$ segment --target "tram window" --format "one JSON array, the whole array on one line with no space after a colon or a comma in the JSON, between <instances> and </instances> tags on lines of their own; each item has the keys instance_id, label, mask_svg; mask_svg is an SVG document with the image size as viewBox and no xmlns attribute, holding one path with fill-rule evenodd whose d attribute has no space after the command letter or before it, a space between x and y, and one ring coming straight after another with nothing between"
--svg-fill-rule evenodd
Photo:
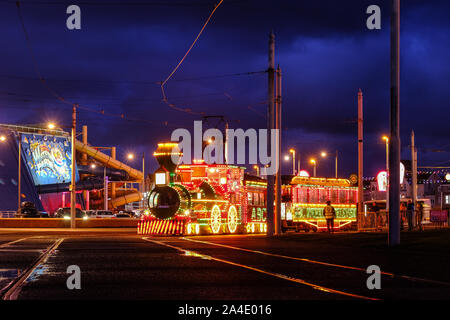
<instances>
[{"instance_id":1,"label":"tram window","mask_svg":"<svg viewBox=\"0 0 450 320\"><path fill-rule=\"evenodd\" d=\"M318 189L319 195L319 203L326 203L326 202L328 199L328 190L327 190L324 188L320 188Z\"/></svg>"},{"instance_id":2,"label":"tram window","mask_svg":"<svg viewBox=\"0 0 450 320\"><path fill-rule=\"evenodd\" d=\"M248 204L251 205L252 205L252 193L250 192L248 192Z\"/></svg>"},{"instance_id":3,"label":"tram window","mask_svg":"<svg viewBox=\"0 0 450 320\"><path fill-rule=\"evenodd\" d=\"M253 195L254 199L253 204L255 205L259 205L259 195L258 193L254 193Z\"/></svg>"},{"instance_id":4,"label":"tram window","mask_svg":"<svg viewBox=\"0 0 450 320\"><path fill-rule=\"evenodd\" d=\"M318 203L319 198L318 195L318 191L320 191L316 188L311 188L310 190L309 203Z\"/></svg>"},{"instance_id":5,"label":"tram window","mask_svg":"<svg viewBox=\"0 0 450 320\"><path fill-rule=\"evenodd\" d=\"M346 190L342 189L343 190L339 190L339 203L346 203Z\"/></svg>"},{"instance_id":6,"label":"tram window","mask_svg":"<svg viewBox=\"0 0 450 320\"><path fill-rule=\"evenodd\" d=\"M330 200L333 203L337 203L338 201L338 190L334 189L333 189L329 192L331 193Z\"/></svg>"},{"instance_id":7,"label":"tram window","mask_svg":"<svg viewBox=\"0 0 450 320\"><path fill-rule=\"evenodd\" d=\"M260 196L260 204L263 206L265 206L265 200L264 193L261 193Z\"/></svg>"}]
</instances>

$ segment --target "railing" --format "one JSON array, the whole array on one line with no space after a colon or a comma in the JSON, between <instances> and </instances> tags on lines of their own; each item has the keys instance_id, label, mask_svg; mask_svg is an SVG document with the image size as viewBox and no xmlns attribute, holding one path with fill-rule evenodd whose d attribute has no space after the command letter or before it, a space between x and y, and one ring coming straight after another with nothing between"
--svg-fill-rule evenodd
<instances>
[{"instance_id":1,"label":"railing","mask_svg":"<svg viewBox=\"0 0 450 320\"><path fill-rule=\"evenodd\" d=\"M17 211L0 211L0 218L15 218L16 212Z\"/></svg>"},{"instance_id":2,"label":"railing","mask_svg":"<svg viewBox=\"0 0 450 320\"><path fill-rule=\"evenodd\" d=\"M380 210L377 216L376 212L370 211L359 215L359 231L387 231L389 224L389 216L385 210ZM422 220L422 228L427 229L442 228L450 225L448 210L431 210L428 208L424 208ZM400 224L403 230L408 230L408 215L406 211L401 211L400 216L401 221ZM415 226L414 230L419 229L417 210L415 216L416 220L414 224Z\"/></svg>"}]
</instances>

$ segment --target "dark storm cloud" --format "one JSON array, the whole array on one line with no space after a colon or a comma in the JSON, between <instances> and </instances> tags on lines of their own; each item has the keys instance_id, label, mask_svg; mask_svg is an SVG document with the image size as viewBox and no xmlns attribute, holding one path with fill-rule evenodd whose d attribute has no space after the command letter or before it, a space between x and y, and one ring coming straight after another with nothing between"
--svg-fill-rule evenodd
<instances>
[{"instance_id":1,"label":"dark storm cloud","mask_svg":"<svg viewBox=\"0 0 450 320\"><path fill-rule=\"evenodd\" d=\"M290 132L288 141L309 154L319 147L346 150L343 165L346 172L353 172L356 148L354 144L357 89L363 88L365 103L365 129L369 159L373 158L373 171L383 163L383 150L377 139L388 130L389 94L389 18L388 1L229 1L225 0L188 57L166 88L170 103L211 114L224 114L232 127L265 127L267 79L264 74L183 81L176 80L205 76L266 70L267 66L267 44L269 30L276 32L276 59L283 69L284 128ZM55 5L37 1L34 5L26 1L22 5L22 11L39 69L52 88L66 98L92 108L126 116L140 121L128 121L80 110L80 124L88 124L91 143L98 145L117 145L123 149L151 152L158 141L169 138L172 130L177 127L191 128L196 116L173 110L161 101L161 91L156 82L165 78L184 54L212 9L216 1L170 1L141 5L134 1L126 5L108 5L108 1L80 2L82 13L82 31L70 31L65 28L65 8L69 3ZM447 55L450 45L448 38L450 4L446 1L402 1L402 131L405 142L411 129L415 129L419 143L445 145L448 140L448 77L450 73ZM1 48L0 101L7 111L0 115L1 122L31 123L53 119L61 123L70 123L70 108L56 101L37 80L20 78L36 78L30 53L27 48L14 3L1 2L0 7ZM365 26L367 5L378 4L382 10L382 31L368 31Z\"/></svg>"}]
</instances>

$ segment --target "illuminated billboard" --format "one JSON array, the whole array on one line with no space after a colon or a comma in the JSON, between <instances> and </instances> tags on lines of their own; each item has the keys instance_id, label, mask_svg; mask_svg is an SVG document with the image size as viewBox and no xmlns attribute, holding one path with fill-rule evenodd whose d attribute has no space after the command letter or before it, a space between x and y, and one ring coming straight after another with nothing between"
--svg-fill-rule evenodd
<instances>
[{"instance_id":1,"label":"illuminated billboard","mask_svg":"<svg viewBox=\"0 0 450 320\"><path fill-rule=\"evenodd\" d=\"M70 141L67 137L48 135L21 133L22 154L23 158L36 186L41 185L67 183L71 183L71 159L72 157ZM76 171L76 182L79 178L78 174Z\"/></svg>"}]
</instances>

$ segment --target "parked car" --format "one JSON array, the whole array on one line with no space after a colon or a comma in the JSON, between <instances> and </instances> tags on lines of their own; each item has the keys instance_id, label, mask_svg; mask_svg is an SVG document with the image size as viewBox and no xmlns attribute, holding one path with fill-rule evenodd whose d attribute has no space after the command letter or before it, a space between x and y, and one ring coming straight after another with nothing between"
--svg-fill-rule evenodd
<instances>
[{"instance_id":1,"label":"parked car","mask_svg":"<svg viewBox=\"0 0 450 320\"><path fill-rule=\"evenodd\" d=\"M93 216L93 217L100 218L114 218L115 216L112 211L108 210L96 210L94 215Z\"/></svg>"},{"instance_id":2,"label":"parked car","mask_svg":"<svg viewBox=\"0 0 450 320\"><path fill-rule=\"evenodd\" d=\"M71 208L69 207L65 207L63 208L59 208L55 213L55 218L59 218L70 219L71 217ZM76 208L76 218L79 218L88 219L88 217L87 213L78 208Z\"/></svg>"},{"instance_id":3,"label":"parked car","mask_svg":"<svg viewBox=\"0 0 450 320\"><path fill-rule=\"evenodd\" d=\"M22 201L20 208L16 214L16 217L27 218L37 218L41 217L40 213L39 212L36 208L33 202L28 201L24 201L23 203Z\"/></svg>"},{"instance_id":4,"label":"parked car","mask_svg":"<svg viewBox=\"0 0 450 320\"><path fill-rule=\"evenodd\" d=\"M118 218L129 218L133 217L134 213L130 211L128 211L122 210L124 211L120 211L114 215Z\"/></svg>"},{"instance_id":5,"label":"parked car","mask_svg":"<svg viewBox=\"0 0 450 320\"><path fill-rule=\"evenodd\" d=\"M95 217L96 213L96 210L85 210L85 213L90 217Z\"/></svg>"}]
</instances>

